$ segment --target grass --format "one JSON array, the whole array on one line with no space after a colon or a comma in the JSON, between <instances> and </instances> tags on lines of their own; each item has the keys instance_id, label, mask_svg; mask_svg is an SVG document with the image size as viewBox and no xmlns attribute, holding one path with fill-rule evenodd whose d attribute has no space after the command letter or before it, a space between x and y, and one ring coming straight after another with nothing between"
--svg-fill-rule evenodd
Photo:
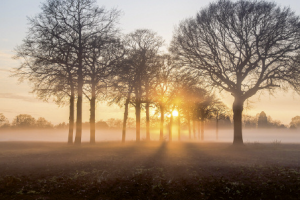
<instances>
[{"instance_id":1,"label":"grass","mask_svg":"<svg viewBox=\"0 0 300 200\"><path fill-rule=\"evenodd\" d=\"M298 199L300 194L300 144L284 144L278 141L269 144L259 143L248 143L242 147L236 148L226 143L200 143L192 142L188 143L130 142L123 144L116 142L105 142L94 145L84 144L78 147L61 143L15 142L0 142L0 199L174 199Z\"/></svg>"}]
</instances>

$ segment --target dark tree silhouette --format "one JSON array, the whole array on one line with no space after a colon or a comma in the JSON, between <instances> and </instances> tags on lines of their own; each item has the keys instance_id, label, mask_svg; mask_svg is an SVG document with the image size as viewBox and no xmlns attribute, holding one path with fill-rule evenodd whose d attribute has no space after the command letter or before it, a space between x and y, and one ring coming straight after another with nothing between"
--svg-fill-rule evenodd
<instances>
[{"instance_id":1,"label":"dark tree silhouette","mask_svg":"<svg viewBox=\"0 0 300 200\"><path fill-rule=\"evenodd\" d=\"M170 92L170 88L172 83L172 74L174 70L174 68L170 63L170 56L165 55L161 57L161 64L157 70L155 74L156 78L156 82L152 91L152 97L156 105L156 106L160 112L160 141L163 141L165 116L166 109L168 101L168 97Z\"/></svg>"},{"instance_id":2,"label":"dark tree silhouette","mask_svg":"<svg viewBox=\"0 0 300 200\"><path fill-rule=\"evenodd\" d=\"M275 3L271 3L264 1L254 1L240 0L236 2L232 2L228 0L219 0L199 12L195 18L188 19L182 22L176 30L171 46L170 50L182 65L199 70L199 75L204 76L211 85L231 93L234 97L233 107L234 119L234 137L233 144L243 144L242 131L242 114L244 101L254 95L260 90L271 90L289 83L295 86L299 80L294 78L299 72L297 66L293 65L293 61L296 51L300 49L300 27L299 18L288 8L280 8Z\"/></svg>"},{"instance_id":3,"label":"dark tree silhouette","mask_svg":"<svg viewBox=\"0 0 300 200\"><path fill-rule=\"evenodd\" d=\"M244 115L243 114L244 123L244 127L247 128L256 128L257 126L257 118L256 116Z\"/></svg>"},{"instance_id":4,"label":"dark tree silhouette","mask_svg":"<svg viewBox=\"0 0 300 200\"><path fill-rule=\"evenodd\" d=\"M259 114L257 124L258 124L258 128L267 128L268 126L268 119L265 112L263 111Z\"/></svg>"},{"instance_id":5,"label":"dark tree silhouette","mask_svg":"<svg viewBox=\"0 0 300 200\"><path fill-rule=\"evenodd\" d=\"M122 108L124 104L124 106L123 124L122 129L122 141L124 144L126 137L126 131L128 119L129 104L134 102L132 102L132 100L134 84L134 80L132 76L133 71L132 73L133 68L131 68L130 61L127 59L123 59L125 60L121 61L120 65L117 69L116 75L114 79L112 79L111 84L110 90L106 99L108 100L108 105L117 104Z\"/></svg>"},{"instance_id":6,"label":"dark tree silhouette","mask_svg":"<svg viewBox=\"0 0 300 200\"><path fill-rule=\"evenodd\" d=\"M229 117L230 113L229 109L228 108L225 104L218 100L215 103L215 104L212 111L213 111L215 116L216 122L216 140L218 140L219 124L219 120L225 119Z\"/></svg>"},{"instance_id":7,"label":"dark tree silhouette","mask_svg":"<svg viewBox=\"0 0 300 200\"><path fill-rule=\"evenodd\" d=\"M114 25L119 15L119 12L115 10L107 11L103 8L98 7L95 0L49 0L41 6L42 12L34 18L29 18L30 24L29 33L26 39L25 44L37 49L42 49L44 45L48 48L49 58L50 60L52 51L61 50L63 46L65 52L70 51L71 60L76 62L72 66L75 72L76 76L77 100L76 131L75 144L81 144L82 122L82 99L84 80L85 63L84 62L87 55L91 50L89 45L91 40L92 39L106 32L109 32ZM35 43L36 39L41 43ZM40 53L46 53L44 50ZM71 99L73 96L71 93Z\"/></svg>"},{"instance_id":8,"label":"dark tree silhouette","mask_svg":"<svg viewBox=\"0 0 300 200\"><path fill-rule=\"evenodd\" d=\"M196 88L199 88L199 82L198 77L194 77L196 76L190 71L186 71L186 69L175 65L173 68L174 68L170 81L171 81L171 87L169 88L170 92L169 91L168 102L170 108L171 106L171 110L176 109L178 112L177 120L178 128L177 133L178 131L178 140L180 140L180 131L181 117L185 117L187 119L189 128L189 136L191 136L191 130L190 123L191 115L193 116L194 101L196 98L195 96L191 96L193 95ZM197 98L203 98L198 96Z\"/></svg>"},{"instance_id":9,"label":"dark tree silhouette","mask_svg":"<svg viewBox=\"0 0 300 200\"><path fill-rule=\"evenodd\" d=\"M198 98L201 99L197 101L195 105L195 110L198 122L199 120L200 122L201 131L198 132L198 138L202 140L204 140L204 124L206 119L212 118L214 110L215 110L214 105L216 102L214 95L209 94L206 90L201 97Z\"/></svg>"},{"instance_id":10,"label":"dark tree silhouette","mask_svg":"<svg viewBox=\"0 0 300 200\"><path fill-rule=\"evenodd\" d=\"M13 126L17 128L34 128L36 124L36 120L31 115L25 114L20 114L18 115L14 118L14 119L12 123Z\"/></svg>"},{"instance_id":11,"label":"dark tree silhouette","mask_svg":"<svg viewBox=\"0 0 300 200\"><path fill-rule=\"evenodd\" d=\"M188 102L189 108L191 114L189 115L192 117L193 121L193 126L194 138L196 138L196 134L195 127L197 123L198 125L198 139L204 140L204 121L212 117L215 105L217 101L214 96L215 95L211 95L206 89L197 84L195 84L190 86L191 87L186 89L187 94L188 93L186 97L187 98L189 99L185 101Z\"/></svg>"},{"instance_id":12,"label":"dark tree silhouette","mask_svg":"<svg viewBox=\"0 0 300 200\"><path fill-rule=\"evenodd\" d=\"M140 116L142 103L145 102L146 104L146 114L147 140L150 140L149 123L150 116L149 111L149 87L151 86L150 81L151 77L154 75L153 71L157 65L156 59L159 54L159 49L163 46L163 41L161 37L157 36L157 34L147 29L139 29L134 32L127 35L125 39L126 41L126 48L128 52L127 57L130 62L130 67L131 77L133 81L134 104L136 112L136 140L140 142L140 122L141 118Z\"/></svg>"},{"instance_id":13,"label":"dark tree silhouette","mask_svg":"<svg viewBox=\"0 0 300 200\"><path fill-rule=\"evenodd\" d=\"M4 115L3 113L0 113L0 127L5 126L9 124L8 120Z\"/></svg>"},{"instance_id":14,"label":"dark tree silhouette","mask_svg":"<svg viewBox=\"0 0 300 200\"><path fill-rule=\"evenodd\" d=\"M290 128L294 129L292 128L296 128L300 127L300 116L296 116L292 118L290 124Z\"/></svg>"},{"instance_id":15,"label":"dark tree silhouette","mask_svg":"<svg viewBox=\"0 0 300 200\"><path fill-rule=\"evenodd\" d=\"M32 92L37 94L38 98L48 101L51 96L54 96L56 104L61 105L67 104L66 98L69 98L69 128L68 143L72 145L73 141L74 111L76 80L76 70L74 66L76 62L72 56L71 48L65 45L62 45L58 42L52 41L52 39L41 37L35 37L35 29L31 29L29 35L24 39L23 44L16 49L17 53L15 59L23 59L21 66L15 70L13 75L20 77L19 81L28 80L33 84L33 90ZM53 49L54 43L56 47Z\"/></svg>"},{"instance_id":16,"label":"dark tree silhouette","mask_svg":"<svg viewBox=\"0 0 300 200\"><path fill-rule=\"evenodd\" d=\"M37 128L43 128L41 129L48 128L53 128L53 124L45 119L46 118L40 117L36 120L35 126L36 125Z\"/></svg>"},{"instance_id":17,"label":"dark tree silhouette","mask_svg":"<svg viewBox=\"0 0 300 200\"><path fill-rule=\"evenodd\" d=\"M90 42L90 47L91 51L87 53L87 55L84 60L86 65L84 75L85 73L85 81L87 84L87 89L91 95L86 95L90 102L90 143L95 143L95 116L96 102L97 96L101 93L106 93L108 87L110 87L112 80L116 74L117 68L123 57L125 52L123 46L117 36L118 31L112 26L110 30L105 31L107 32L102 33L103 35L93 38Z\"/></svg>"}]
</instances>

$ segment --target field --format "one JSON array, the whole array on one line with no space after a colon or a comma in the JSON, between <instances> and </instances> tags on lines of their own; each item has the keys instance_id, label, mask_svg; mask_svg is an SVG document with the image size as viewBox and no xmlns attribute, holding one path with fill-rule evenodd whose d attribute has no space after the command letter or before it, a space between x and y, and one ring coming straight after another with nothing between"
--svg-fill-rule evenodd
<instances>
[{"instance_id":1,"label":"field","mask_svg":"<svg viewBox=\"0 0 300 200\"><path fill-rule=\"evenodd\" d=\"M70 145L56 142L51 143L41 142L0 142L0 199L132 199L276 199L298 199L300 195L300 144L283 144L276 142L265 144L257 143L248 143L242 147L234 147L229 143L169 142L142 142L138 143L130 142L123 144L119 142L102 142L92 145L85 143L79 146Z\"/></svg>"}]
</instances>

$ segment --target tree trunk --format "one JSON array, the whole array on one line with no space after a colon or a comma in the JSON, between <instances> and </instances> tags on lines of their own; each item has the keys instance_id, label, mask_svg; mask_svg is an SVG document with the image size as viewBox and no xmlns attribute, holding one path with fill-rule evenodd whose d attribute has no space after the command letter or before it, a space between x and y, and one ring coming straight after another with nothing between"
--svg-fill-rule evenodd
<instances>
[{"instance_id":1,"label":"tree trunk","mask_svg":"<svg viewBox=\"0 0 300 200\"><path fill-rule=\"evenodd\" d=\"M189 113L187 117L188 123L189 137L190 141L191 139L191 129L190 118Z\"/></svg>"},{"instance_id":2,"label":"tree trunk","mask_svg":"<svg viewBox=\"0 0 300 200\"><path fill-rule=\"evenodd\" d=\"M204 138L204 119L201 119L201 139L203 142Z\"/></svg>"},{"instance_id":3,"label":"tree trunk","mask_svg":"<svg viewBox=\"0 0 300 200\"><path fill-rule=\"evenodd\" d=\"M146 106L146 141L150 141L150 111L149 106L150 108L149 103L147 99Z\"/></svg>"},{"instance_id":4,"label":"tree trunk","mask_svg":"<svg viewBox=\"0 0 300 200\"><path fill-rule=\"evenodd\" d=\"M146 107L145 105L146 109L146 141L150 141L150 110L149 95L148 97L149 93L149 89L148 82L145 84L146 100Z\"/></svg>"},{"instance_id":5,"label":"tree trunk","mask_svg":"<svg viewBox=\"0 0 300 200\"><path fill-rule=\"evenodd\" d=\"M163 136L164 122L164 109L163 105L160 105L161 116L160 125L160 141L163 141Z\"/></svg>"},{"instance_id":6,"label":"tree trunk","mask_svg":"<svg viewBox=\"0 0 300 200\"><path fill-rule=\"evenodd\" d=\"M141 116L140 118L141 110L141 102L142 90L141 77L141 73L138 69L137 80L137 84L135 88L135 95L136 101L135 99L136 105L136 141L139 142L140 140L140 122Z\"/></svg>"},{"instance_id":7,"label":"tree trunk","mask_svg":"<svg viewBox=\"0 0 300 200\"><path fill-rule=\"evenodd\" d=\"M171 114L169 126L169 142L173 141L172 140L172 135L173 121L173 115L171 111Z\"/></svg>"},{"instance_id":8,"label":"tree trunk","mask_svg":"<svg viewBox=\"0 0 300 200\"><path fill-rule=\"evenodd\" d=\"M73 137L74 121L74 106L75 106L74 102L75 100L74 89L72 86L71 90L70 103L70 109L69 113L70 111L69 122L69 131L68 140L68 144L73 144Z\"/></svg>"},{"instance_id":9,"label":"tree trunk","mask_svg":"<svg viewBox=\"0 0 300 200\"><path fill-rule=\"evenodd\" d=\"M95 143L95 116L96 102L95 85L96 84L92 83L92 95L90 103L90 143L93 144Z\"/></svg>"},{"instance_id":10,"label":"tree trunk","mask_svg":"<svg viewBox=\"0 0 300 200\"><path fill-rule=\"evenodd\" d=\"M218 140L218 121L220 120L218 118L219 116L217 112L216 121L216 140Z\"/></svg>"},{"instance_id":11,"label":"tree trunk","mask_svg":"<svg viewBox=\"0 0 300 200\"><path fill-rule=\"evenodd\" d=\"M75 144L79 145L81 144L82 128L82 85L83 87L82 81L79 85L78 83L78 90L77 107L77 114L76 129Z\"/></svg>"},{"instance_id":12,"label":"tree trunk","mask_svg":"<svg viewBox=\"0 0 300 200\"><path fill-rule=\"evenodd\" d=\"M178 140L179 142L181 137L180 132L180 127L181 129L180 124L180 113L178 110Z\"/></svg>"},{"instance_id":13,"label":"tree trunk","mask_svg":"<svg viewBox=\"0 0 300 200\"><path fill-rule=\"evenodd\" d=\"M200 123L201 121L201 139L203 142L204 138L204 109L201 109L201 118Z\"/></svg>"},{"instance_id":14,"label":"tree trunk","mask_svg":"<svg viewBox=\"0 0 300 200\"><path fill-rule=\"evenodd\" d=\"M196 139L196 120L193 120L193 131L194 139Z\"/></svg>"},{"instance_id":15,"label":"tree trunk","mask_svg":"<svg viewBox=\"0 0 300 200\"><path fill-rule=\"evenodd\" d=\"M198 118L197 123L198 132L197 130L198 134L198 139L200 139L200 127L201 129L200 124L200 120Z\"/></svg>"},{"instance_id":16,"label":"tree trunk","mask_svg":"<svg viewBox=\"0 0 300 200\"><path fill-rule=\"evenodd\" d=\"M243 144L242 131L242 118L243 106L243 102L239 97L235 97L235 99L233 105L233 110L234 116L233 114L234 126L234 138L233 143L234 145L238 145Z\"/></svg>"},{"instance_id":17,"label":"tree trunk","mask_svg":"<svg viewBox=\"0 0 300 200\"><path fill-rule=\"evenodd\" d=\"M128 117L128 111L129 103L129 99L126 99L126 101L124 105L125 105L125 108L123 122L122 137L122 141L123 143L125 142L126 134L126 125Z\"/></svg>"},{"instance_id":18,"label":"tree trunk","mask_svg":"<svg viewBox=\"0 0 300 200\"><path fill-rule=\"evenodd\" d=\"M140 104L140 100L136 100L136 141L139 142L140 140L140 111L141 109Z\"/></svg>"},{"instance_id":19,"label":"tree trunk","mask_svg":"<svg viewBox=\"0 0 300 200\"><path fill-rule=\"evenodd\" d=\"M78 94L77 101L77 114L76 129L75 144L79 145L80 143L81 145L82 127L82 104L83 86L83 66L82 62L83 58L82 46L81 33L81 29L79 32L79 43L78 62L78 68L77 73L78 77L78 81L77 96Z\"/></svg>"}]
</instances>

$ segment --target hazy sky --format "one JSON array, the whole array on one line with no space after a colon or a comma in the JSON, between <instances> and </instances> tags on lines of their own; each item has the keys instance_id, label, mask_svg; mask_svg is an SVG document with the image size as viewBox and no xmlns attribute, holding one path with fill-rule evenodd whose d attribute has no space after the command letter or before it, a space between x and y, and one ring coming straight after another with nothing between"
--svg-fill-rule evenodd
<instances>
[{"instance_id":1,"label":"hazy sky","mask_svg":"<svg viewBox=\"0 0 300 200\"><path fill-rule=\"evenodd\" d=\"M10 77L10 70L19 66L19 61L13 60L14 48L22 43L27 31L27 17L32 17L40 12L41 0L0 0L0 85L0 113L3 113L11 122L16 115L21 114L29 114L36 118L43 117L55 124L68 121L68 107L59 107L53 103L44 102L35 98L34 94L30 94L30 84L27 82L19 83L16 77ZM212 1L206 0L131 0L98 0L98 5L107 7L107 9L116 8L122 11L122 15L120 19L120 27L124 33L128 33L140 28L152 29L165 39L167 45L170 42L174 28L180 21L193 16L202 8L208 5ZM244 114L254 115L259 112L264 111L274 119L279 120L285 124L289 123L292 117L300 114L300 96L291 92L287 93L278 92L274 97L270 97L266 91L265 94L253 96L250 100L250 108L245 110ZM113 118L122 118L122 114L123 110L116 106L108 107L104 104L98 104L96 115L96 120ZM296 14L300 15L300 2L297 0L274 0L278 5L290 7ZM225 93L221 98L230 108L234 99ZM84 111L83 121L89 121L89 108L86 100Z\"/></svg>"}]
</instances>

